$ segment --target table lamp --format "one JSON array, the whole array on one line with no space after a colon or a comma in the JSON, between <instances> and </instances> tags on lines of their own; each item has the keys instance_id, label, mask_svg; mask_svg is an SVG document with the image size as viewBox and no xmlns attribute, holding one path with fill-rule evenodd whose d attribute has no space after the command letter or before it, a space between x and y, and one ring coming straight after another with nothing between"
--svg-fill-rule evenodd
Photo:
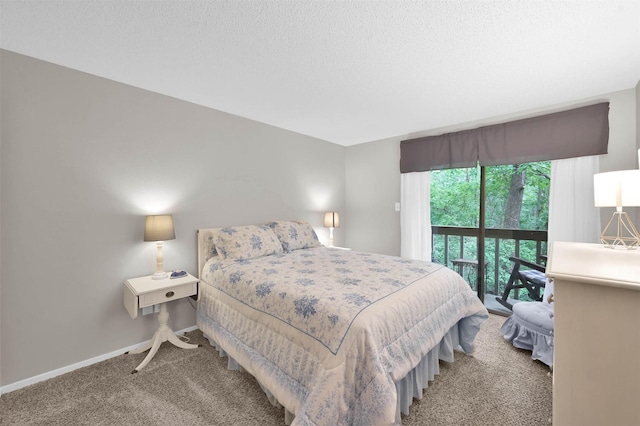
<instances>
[{"instance_id":1,"label":"table lamp","mask_svg":"<svg viewBox=\"0 0 640 426\"><path fill-rule=\"evenodd\" d=\"M626 212L621 209L627 206L640 206L640 170L624 170L594 174L594 201L596 207L616 207L616 210L603 230L600 238L603 245L609 248L617 248L636 249L640 244L640 235Z\"/></svg>"},{"instance_id":2,"label":"table lamp","mask_svg":"<svg viewBox=\"0 0 640 426\"><path fill-rule=\"evenodd\" d=\"M333 247L333 232L334 228L340 227L339 216L338 212L326 212L324 218L324 227L330 228L329 243L329 247Z\"/></svg>"},{"instance_id":3,"label":"table lamp","mask_svg":"<svg viewBox=\"0 0 640 426\"><path fill-rule=\"evenodd\" d=\"M145 217L144 240L146 242L157 242L156 271L153 275L151 279L164 279L168 277L168 273L163 271L163 242L169 240L175 239L174 225L172 215L151 215Z\"/></svg>"}]
</instances>

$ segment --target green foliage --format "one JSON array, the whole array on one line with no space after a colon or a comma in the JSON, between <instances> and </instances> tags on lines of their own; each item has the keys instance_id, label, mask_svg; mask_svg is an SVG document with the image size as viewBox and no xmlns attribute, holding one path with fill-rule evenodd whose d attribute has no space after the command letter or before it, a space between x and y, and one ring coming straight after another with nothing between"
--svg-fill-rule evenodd
<instances>
[{"instance_id":1,"label":"green foliage","mask_svg":"<svg viewBox=\"0 0 640 426\"><path fill-rule=\"evenodd\" d=\"M547 230L548 224L549 191L550 183L550 161L517 165L509 165L485 167L486 210L485 214L486 228L502 228L513 173L524 173L524 188L522 192L522 207L520 213L520 229L535 230ZM456 169L432 171L430 175L431 179L431 225L469 227L477 228L479 224L479 209L480 167L468 169ZM515 240L505 240L487 239L485 245L485 258L488 263L486 273L485 288L487 293L501 294L508 279L513 266L508 257L516 255ZM461 257L469 259L477 259L478 245L476 237L449 236L448 245L449 255L445 257L445 236L435 234L432 257L434 261L443 263L446 257L449 261L448 267L453 267L451 260ZM536 242L521 241L518 256L536 262ZM465 278L474 283L475 278L465 272ZM527 300L526 292L519 295L520 299ZM499 246L498 261L496 266L496 246ZM543 253L546 247L543 243Z\"/></svg>"},{"instance_id":2,"label":"green foliage","mask_svg":"<svg viewBox=\"0 0 640 426\"><path fill-rule=\"evenodd\" d=\"M434 171L430 173L431 181L431 225L475 227L479 226L479 193L480 167L469 169L454 169Z\"/></svg>"},{"instance_id":3,"label":"green foliage","mask_svg":"<svg viewBox=\"0 0 640 426\"><path fill-rule=\"evenodd\" d=\"M546 230L548 226L548 198L550 182L550 162L540 162L520 165L506 165L485 167L486 217L486 228L501 228L510 188L512 175L516 171L525 173L525 183L519 229ZM475 168L439 170L431 172L431 225L474 227L479 226L479 206L480 166Z\"/></svg>"}]
</instances>

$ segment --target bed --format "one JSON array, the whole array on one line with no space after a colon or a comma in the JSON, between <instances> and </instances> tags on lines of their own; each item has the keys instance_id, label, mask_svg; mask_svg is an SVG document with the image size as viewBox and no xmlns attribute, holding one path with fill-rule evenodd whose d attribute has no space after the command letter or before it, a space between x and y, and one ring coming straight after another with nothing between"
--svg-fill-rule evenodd
<instances>
[{"instance_id":1,"label":"bed","mask_svg":"<svg viewBox=\"0 0 640 426\"><path fill-rule=\"evenodd\" d=\"M297 425L359 425L400 424L402 412L407 416L413 398L422 398L422 391L439 371L439 360L453 362L453 350L458 349L472 355L475 336L489 313L466 282L455 272L439 264L321 246L311 226L307 222L275 221L267 224L198 230L198 266L201 279L197 309L197 325L221 356L227 356L229 369L243 369L254 376L271 402L285 409L285 422Z\"/></svg>"}]
</instances>

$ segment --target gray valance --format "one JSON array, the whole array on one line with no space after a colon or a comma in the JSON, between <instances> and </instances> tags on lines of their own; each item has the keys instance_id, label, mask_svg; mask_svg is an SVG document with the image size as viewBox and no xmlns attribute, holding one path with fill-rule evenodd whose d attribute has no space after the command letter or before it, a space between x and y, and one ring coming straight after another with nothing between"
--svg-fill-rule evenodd
<instances>
[{"instance_id":1,"label":"gray valance","mask_svg":"<svg viewBox=\"0 0 640 426\"><path fill-rule=\"evenodd\" d=\"M603 154L607 153L609 130L608 116L609 101L597 104L550 114L436 136L425 137L402 141L401 147L400 172L405 173L452 168L475 167L479 161L482 166L506 164L514 164Z\"/></svg>"}]
</instances>

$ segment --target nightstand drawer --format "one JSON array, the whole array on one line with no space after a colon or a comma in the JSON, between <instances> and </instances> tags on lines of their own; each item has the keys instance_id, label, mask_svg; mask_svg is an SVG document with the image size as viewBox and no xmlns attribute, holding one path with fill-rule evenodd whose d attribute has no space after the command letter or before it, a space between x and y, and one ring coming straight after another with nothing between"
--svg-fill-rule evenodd
<instances>
[{"instance_id":1,"label":"nightstand drawer","mask_svg":"<svg viewBox=\"0 0 640 426\"><path fill-rule=\"evenodd\" d=\"M162 303L196 294L197 294L197 282L174 287L160 289L157 291L139 295L139 307L142 308L153 305Z\"/></svg>"}]
</instances>

